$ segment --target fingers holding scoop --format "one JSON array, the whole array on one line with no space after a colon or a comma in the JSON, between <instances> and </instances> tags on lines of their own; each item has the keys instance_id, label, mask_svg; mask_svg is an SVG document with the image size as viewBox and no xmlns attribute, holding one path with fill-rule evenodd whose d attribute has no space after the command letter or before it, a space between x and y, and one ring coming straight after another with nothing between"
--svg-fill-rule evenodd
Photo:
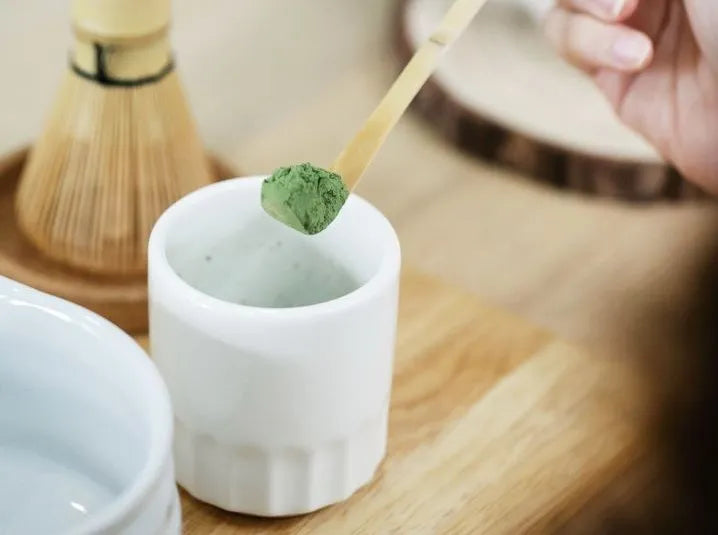
<instances>
[{"instance_id":1,"label":"fingers holding scoop","mask_svg":"<svg viewBox=\"0 0 718 535\"><path fill-rule=\"evenodd\" d=\"M639 0L561 0L558 6L551 11L545 22L545 28L548 38L561 54L578 67L589 72L594 72L600 69L611 69L628 73L640 71L650 63L653 55L653 45L651 40L643 33L622 24L636 9Z\"/></svg>"}]
</instances>

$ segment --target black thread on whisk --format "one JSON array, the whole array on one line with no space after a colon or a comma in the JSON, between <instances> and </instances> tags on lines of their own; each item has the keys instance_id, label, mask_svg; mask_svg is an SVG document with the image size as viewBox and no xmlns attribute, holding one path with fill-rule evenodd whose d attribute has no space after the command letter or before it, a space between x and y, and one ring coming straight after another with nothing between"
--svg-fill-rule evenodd
<instances>
[{"instance_id":1,"label":"black thread on whisk","mask_svg":"<svg viewBox=\"0 0 718 535\"><path fill-rule=\"evenodd\" d=\"M168 64L155 74L145 77L133 79L120 79L111 77L107 72L106 57L107 46L100 43L93 43L95 55L96 73L90 73L80 68L71 58L70 65L71 69L78 75L84 78L102 85L120 87L135 87L158 82L168 74L174 70L174 62L171 58Z\"/></svg>"},{"instance_id":2,"label":"black thread on whisk","mask_svg":"<svg viewBox=\"0 0 718 535\"><path fill-rule=\"evenodd\" d=\"M105 48L99 43L93 43L93 47L95 52L96 71L96 78L99 83L105 84L111 79L107 76L106 65Z\"/></svg>"}]
</instances>

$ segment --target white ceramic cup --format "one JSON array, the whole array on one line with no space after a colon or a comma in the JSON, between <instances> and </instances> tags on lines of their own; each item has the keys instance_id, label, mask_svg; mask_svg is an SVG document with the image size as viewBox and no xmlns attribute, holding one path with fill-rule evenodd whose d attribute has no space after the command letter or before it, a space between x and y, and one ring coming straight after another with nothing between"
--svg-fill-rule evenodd
<instances>
[{"instance_id":1,"label":"white ceramic cup","mask_svg":"<svg viewBox=\"0 0 718 535\"><path fill-rule=\"evenodd\" d=\"M261 176L224 181L196 191L173 205L161 216L152 233L149 246L149 273L151 353L169 387L175 412L175 459L179 483L195 497L227 510L263 516L282 516L306 513L343 500L371 480L385 452L396 326L400 263L398 237L384 216L363 199L351 195L339 216L327 230L313 237L305 236L271 219L260 207ZM278 291L295 258L299 261L309 249L349 273L359 288L333 300L290 309L240 305L220 297ZM284 261L258 255L263 250L280 245L287 250ZM214 289L214 297L197 287Z\"/></svg>"},{"instance_id":2,"label":"white ceramic cup","mask_svg":"<svg viewBox=\"0 0 718 535\"><path fill-rule=\"evenodd\" d=\"M113 325L88 310L0 277L0 534L31 533L65 535L180 535L180 512L171 454L172 418L169 395L154 365L134 340Z\"/></svg>"}]
</instances>

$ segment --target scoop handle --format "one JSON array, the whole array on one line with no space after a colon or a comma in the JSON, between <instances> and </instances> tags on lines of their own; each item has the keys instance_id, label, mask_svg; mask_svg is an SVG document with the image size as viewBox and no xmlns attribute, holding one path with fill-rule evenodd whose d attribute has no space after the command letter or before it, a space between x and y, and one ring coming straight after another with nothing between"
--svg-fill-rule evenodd
<instances>
[{"instance_id":1,"label":"scoop handle","mask_svg":"<svg viewBox=\"0 0 718 535\"><path fill-rule=\"evenodd\" d=\"M456 0L439 25L418 50L399 76L383 99L360 130L335 161L331 169L342 177L347 189L353 190L390 133L420 90L435 70L443 54L461 35L482 7L486 4L487 0Z\"/></svg>"}]
</instances>

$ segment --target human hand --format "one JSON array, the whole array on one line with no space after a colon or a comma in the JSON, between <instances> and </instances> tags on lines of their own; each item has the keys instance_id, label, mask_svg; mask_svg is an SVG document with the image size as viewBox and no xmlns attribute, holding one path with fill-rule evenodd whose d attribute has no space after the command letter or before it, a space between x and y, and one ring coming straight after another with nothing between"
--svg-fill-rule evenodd
<instances>
[{"instance_id":1,"label":"human hand","mask_svg":"<svg viewBox=\"0 0 718 535\"><path fill-rule=\"evenodd\" d=\"M621 120L648 140L689 179L711 192L718 194L718 3L714 0L559 0L559 5L546 18L546 32L550 40L567 59L591 75L614 107Z\"/></svg>"}]
</instances>

